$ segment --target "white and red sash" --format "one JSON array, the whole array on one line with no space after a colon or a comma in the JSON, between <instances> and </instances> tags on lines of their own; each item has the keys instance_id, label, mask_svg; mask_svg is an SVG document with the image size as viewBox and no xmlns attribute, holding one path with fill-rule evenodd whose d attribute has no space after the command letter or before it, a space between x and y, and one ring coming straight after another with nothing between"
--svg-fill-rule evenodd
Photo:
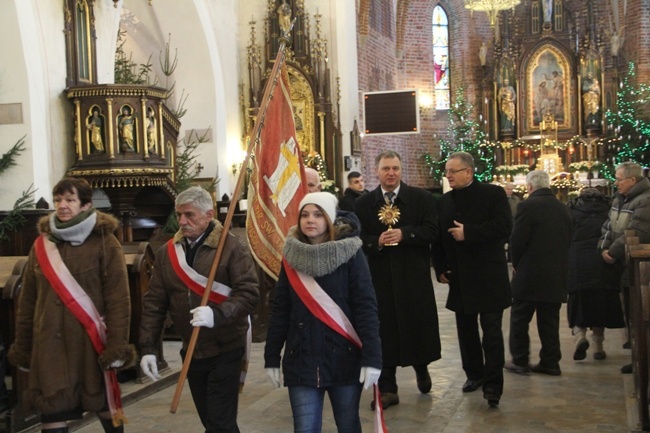
<instances>
[{"instance_id":1,"label":"white and red sash","mask_svg":"<svg viewBox=\"0 0 650 433\"><path fill-rule=\"evenodd\" d=\"M187 287L201 297L203 296L208 280L208 278L200 274L187 264L185 253L182 247L181 243L175 243L171 239L167 244L167 248L171 263L174 270L177 275ZM213 281L209 300L217 304L223 302L230 296L231 288L219 282Z\"/></svg>"},{"instance_id":2,"label":"white and red sash","mask_svg":"<svg viewBox=\"0 0 650 433\"><path fill-rule=\"evenodd\" d=\"M318 319L333 330L347 339L360 349L362 348L362 343L353 326L343 311L322 288L313 277L295 269L283 258L283 263L287 276L292 287L298 296L310 312ZM380 393L378 386L374 384L373 389L375 403L375 410L374 429L375 433L387 433L387 429L385 425Z\"/></svg>"},{"instance_id":3,"label":"white and red sash","mask_svg":"<svg viewBox=\"0 0 650 433\"><path fill-rule=\"evenodd\" d=\"M200 274L188 265L184 249L182 247L181 243L174 243L172 238L167 244L167 249L171 264L176 274L189 289L202 298L208 279L208 278ZM226 285L213 280L209 301L218 304L223 302L230 297L232 289ZM252 343L252 329L250 317L248 318L249 324L247 335L247 342L244 357L242 363L242 371L240 377L240 391L242 390L245 380L249 363Z\"/></svg>"},{"instance_id":4,"label":"white and red sash","mask_svg":"<svg viewBox=\"0 0 650 433\"><path fill-rule=\"evenodd\" d=\"M97 353L102 354L105 349L106 340L106 324L88 295L72 275L63 261L55 244L44 235L40 235L36 240L34 246L36 258L48 282L67 308L84 327ZM120 387L117 378L115 368L103 372L106 385L107 399L114 427L127 422L122 407Z\"/></svg>"}]
</instances>

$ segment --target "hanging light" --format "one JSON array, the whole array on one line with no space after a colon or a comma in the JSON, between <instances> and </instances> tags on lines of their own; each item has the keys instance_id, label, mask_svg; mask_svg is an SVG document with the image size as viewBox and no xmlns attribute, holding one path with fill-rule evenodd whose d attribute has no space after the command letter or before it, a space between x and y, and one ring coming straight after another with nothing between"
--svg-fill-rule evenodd
<instances>
[{"instance_id":1,"label":"hanging light","mask_svg":"<svg viewBox=\"0 0 650 433\"><path fill-rule=\"evenodd\" d=\"M504 10L511 9L520 4L521 0L465 0L465 8L474 11L480 11L484 12L488 15L491 27L494 28L496 21L499 12Z\"/></svg>"}]
</instances>

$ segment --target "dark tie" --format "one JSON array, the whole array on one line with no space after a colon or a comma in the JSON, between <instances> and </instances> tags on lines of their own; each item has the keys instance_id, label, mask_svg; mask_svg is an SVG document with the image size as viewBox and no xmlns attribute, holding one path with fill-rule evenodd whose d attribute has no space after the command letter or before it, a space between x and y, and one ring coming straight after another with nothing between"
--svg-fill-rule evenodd
<instances>
[{"instance_id":1,"label":"dark tie","mask_svg":"<svg viewBox=\"0 0 650 433\"><path fill-rule=\"evenodd\" d=\"M385 195L385 197L387 201L387 203L392 204L393 204L394 196L395 198L395 193L393 192L386 192Z\"/></svg>"}]
</instances>

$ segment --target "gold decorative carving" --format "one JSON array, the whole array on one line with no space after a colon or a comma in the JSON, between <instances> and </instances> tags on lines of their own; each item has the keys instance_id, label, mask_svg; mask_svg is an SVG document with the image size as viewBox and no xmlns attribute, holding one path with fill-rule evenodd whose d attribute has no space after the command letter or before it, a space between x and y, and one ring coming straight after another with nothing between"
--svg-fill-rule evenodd
<instances>
[{"instance_id":1,"label":"gold decorative carving","mask_svg":"<svg viewBox=\"0 0 650 433\"><path fill-rule=\"evenodd\" d=\"M291 92L292 105L294 112L294 118L296 126L296 136L300 149L303 154L308 154L314 151L315 128L314 125L314 102L312 89L309 82L300 70L291 65L287 65Z\"/></svg>"}]
</instances>

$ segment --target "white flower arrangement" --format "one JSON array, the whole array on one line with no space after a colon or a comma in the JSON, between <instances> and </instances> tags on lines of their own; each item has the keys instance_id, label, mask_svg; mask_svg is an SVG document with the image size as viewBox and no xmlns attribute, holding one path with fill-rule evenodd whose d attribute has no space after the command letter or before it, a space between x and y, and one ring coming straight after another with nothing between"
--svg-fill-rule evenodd
<instances>
[{"instance_id":1,"label":"white flower arrangement","mask_svg":"<svg viewBox=\"0 0 650 433\"><path fill-rule=\"evenodd\" d=\"M334 181L330 179L326 179L326 180L321 181L321 191L329 192L333 194L338 196L339 190L340 189L336 186Z\"/></svg>"}]
</instances>

